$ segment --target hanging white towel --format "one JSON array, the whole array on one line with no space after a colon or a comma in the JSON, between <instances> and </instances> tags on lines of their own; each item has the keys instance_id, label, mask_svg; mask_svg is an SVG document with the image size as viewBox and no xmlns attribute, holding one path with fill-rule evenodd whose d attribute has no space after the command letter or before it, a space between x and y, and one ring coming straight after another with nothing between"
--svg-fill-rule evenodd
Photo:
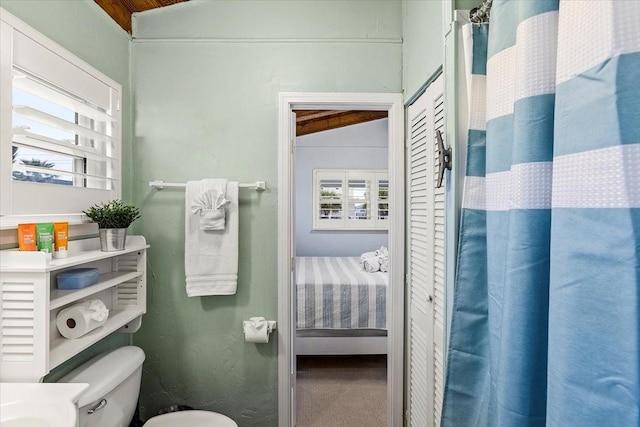
<instances>
[{"instance_id":1,"label":"hanging white towel","mask_svg":"<svg viewBox=\"0 0 640 427\"><path fill-rule=\"evenodd\" d=\"M203 179L205 180L187 182L185 196L185 259L186 291L188 296L225 295L235 294L237 287L238 255L238 233L239 227L238 204L238 182L229 181L222 179ZM224 195L229 202L225 207L226 211L224 228L220 230L200 230L200 212L193 213L191 208L195 198L202 194L212 190Z\"/></svg>"}]
</instances>

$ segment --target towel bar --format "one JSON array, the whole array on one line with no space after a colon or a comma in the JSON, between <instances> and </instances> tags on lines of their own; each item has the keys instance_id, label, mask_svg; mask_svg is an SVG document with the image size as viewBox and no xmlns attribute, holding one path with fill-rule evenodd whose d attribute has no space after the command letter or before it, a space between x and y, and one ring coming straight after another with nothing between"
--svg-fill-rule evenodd
<instances>
[{"instance_id":1,"label":"towel bar","mask_svg":"<svg viewBox=\"0 0 640 427\"><path fill-rule=\"evenodd\" d=\"M149 182L149 186L156 189L161 190L165 188L185 188L187 183L177 183L165 182L161 180L154 180ZM253 189L257 191L266 191L266 181L257 181L252 183L239 183L239 188L248 188Z\"/></svg>"}]
</instances>

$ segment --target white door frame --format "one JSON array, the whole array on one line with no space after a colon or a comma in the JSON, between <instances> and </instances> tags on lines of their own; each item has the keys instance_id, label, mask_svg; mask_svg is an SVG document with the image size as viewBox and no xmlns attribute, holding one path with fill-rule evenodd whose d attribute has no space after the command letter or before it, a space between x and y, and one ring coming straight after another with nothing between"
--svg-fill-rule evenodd
<instances>
[{"instance_id":1,"label":"white door frame","mask_svg":"<svg viewBox=\"0 0 640 427\"><path fill-rule=\"evenodd\" d=\"M292 419L293 408L292 391L296 373L292 369L293 332L292 327L292 302L290 290L294 254L292 250L294 210L292 203L294 158L293 145L295 129L291 125L292 109L347 109L388 111L388 129L390 214L389 233L390 268L389 272L390 286L387 303L388 350L387 363L387 427L402 427L403 421L404 309L404 225L405 221L404 206L404 109L401 93L297 93L279 93L278 200L278 409L279 427L292 427L296 421Z\"/></svg>"}]
</instances>

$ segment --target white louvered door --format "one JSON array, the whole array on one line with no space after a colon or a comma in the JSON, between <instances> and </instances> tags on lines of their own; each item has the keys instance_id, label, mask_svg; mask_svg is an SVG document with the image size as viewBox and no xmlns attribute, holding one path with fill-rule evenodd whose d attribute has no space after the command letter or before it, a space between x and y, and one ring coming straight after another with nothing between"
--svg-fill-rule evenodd
<instances>
[{"instance_id":1,"label":"white louvered door","mask_svg":"<svg viewBox=\"0 0 640 427\"><path fill-rule=\"evenodd\" d=\"M440 130L444 136L444 108L442 75L427 88L427 90L408 108L407 173L407 215L408 239L407 293L409 312L407 328L408 338L408 365L409 377L407 385L408 400L407 409L408 425L418 427L440 426L444 381L444 308L445 236L444 232L445 206L444 185L437 189L438 157L436 131Z\"/></svg>"},{"instance_id":2,"label":"white louvered door","mask_svg":"<svg viewBox=\"0 0 640 427\"><path fill-rule=\"evenodd\" d=\"M439 155L435 142L431 145L434 150L434 160L435 170L431 177L434 188L433 210L434 220L433 253L433 388L434 392L433 409L434 426L440 426L444 389L444 370L445 340L444 335L445 313L445 212L445 186L444 181L441 187L436 188L437 182ZM444 140L445 130L444 99L442 77L440 77L434 89L433 100L433 115L434 131L440 131Z\"/></svg>"}]
</instances>

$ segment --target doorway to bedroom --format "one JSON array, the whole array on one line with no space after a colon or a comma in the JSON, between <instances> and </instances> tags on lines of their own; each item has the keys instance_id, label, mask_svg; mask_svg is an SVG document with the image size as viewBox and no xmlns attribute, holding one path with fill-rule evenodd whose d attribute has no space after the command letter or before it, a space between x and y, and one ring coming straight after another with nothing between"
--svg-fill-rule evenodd
<instances>
[{"instance_id":1,"label":"doorway to bedroom","mask_svg":"<svg viewBox=\"0 0 640 427\"><path fill-rule=\"evenodd\" d=\"M403 380L403 341L404 191L403 108L400 94L280 94L279 205L279 312L278 316L279 402L279 425L303 427L313 425L395 426L402 424ZM344 118L361 114L360 122ZM309 128L319 126L323 131L308 132ZM331 129L331 119L339 123ZM362 414L353 413L359 407Z\"/></svg>"},{"instance_id":2,"label":"doorway to bedroom","mask_svg":"<svg viewBox=\"0 0 640 427\"><path fill-rule=\"evenodd\" d=\"M296 117L296 135L294 155L294 221L295 225L294 311L294 331L293 350L296 360L296 426L343 425L370 427L386 427L386 357L387 349L386 300L389 264L388 243L389 210L388 143L388 119L386 111L336 110L293 110Z\"/></svg>"}]
</instances>

